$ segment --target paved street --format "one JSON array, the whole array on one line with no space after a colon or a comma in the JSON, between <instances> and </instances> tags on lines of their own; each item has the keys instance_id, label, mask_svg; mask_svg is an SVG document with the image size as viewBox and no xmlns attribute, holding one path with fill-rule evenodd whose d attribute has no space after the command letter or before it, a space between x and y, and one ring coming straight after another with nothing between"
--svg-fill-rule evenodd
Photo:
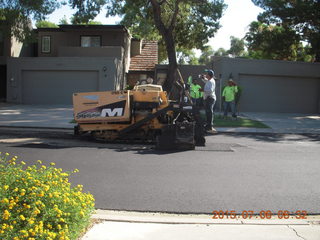
<instances>
[{"instance_id":1,"label":"paved street","mask_svg":"<svg viewBox=\"0 0 320 240\"><path fill-rule=\"evenodd\" d=\"M262 210L270 210L274 212L281 210L288 210L294 212L300 210L305 210L309 213L320 213L319 201L320 201L319 175L320 165L320 135L262 134L220 134L207 137L207 146L203 148L198 148L194 151L180 152L158 152L152 149L153 145L108 144L92 141L88 138L74 139L71 133L39 133L12 131L5 132L2 128L0 138L0 148L2 152L8 152L19 157L28 163L32 163L39 159L49 162L56 162L57 166L67 170L77 168L81 171L71 178L72 182L84 185L86 190L94 194L97 208L108 209L195 213L210 213L215 210L234 210L239 213L245 210L252 210L258 213Z\"/></svg>"}]
</instances>

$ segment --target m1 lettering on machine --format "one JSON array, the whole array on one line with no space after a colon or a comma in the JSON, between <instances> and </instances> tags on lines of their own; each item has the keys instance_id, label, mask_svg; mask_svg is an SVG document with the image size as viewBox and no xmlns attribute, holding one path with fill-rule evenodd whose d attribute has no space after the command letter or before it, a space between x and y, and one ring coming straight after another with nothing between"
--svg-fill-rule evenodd
<instances>
[{"instance_id":1,"label":"m1 lettering on machine","mask_svg":"<svg viewBox=\"0 0 320 240\"><path fill-rule=\"evenodd\" d=\"M126 100L124 100L122 101L117 102L110 104L101 106L91 109L86 110L78 113L77 116L78 119L82 118L90 118L109 117L115 117L115 116L119 117L124 115L124 111L126 104Z\"/></svg>"},{"instance_id":2,"label":"m1 lettering on machine","mask_svg":"<svg viewBox=\"0 0 320 240\"><path fill-rule=\"evenodd\" d=\"M102 109L101 116L102 117L107 117L122 116L123 114L123 110L125 109L121 108L115 108L113 109L109 108L105 108L107 109Z\"/></svg>"}]
</instances>

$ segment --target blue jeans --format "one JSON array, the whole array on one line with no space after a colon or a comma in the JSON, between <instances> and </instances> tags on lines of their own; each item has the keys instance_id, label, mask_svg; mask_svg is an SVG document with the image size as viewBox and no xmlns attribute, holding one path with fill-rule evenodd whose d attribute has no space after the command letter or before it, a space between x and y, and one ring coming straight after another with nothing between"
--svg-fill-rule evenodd
<instances>
[{"instance_id":1,"label":"blue jeans","mask_svg":"<svg viewBox=\"0 0 320 240\"><path fill-rule=\"evenodd\" d=\"M236 108L235 101L227 102L225 100L224 105L224 116L227 116L229 108L230 107L232 114L233 117L236 117Z\"/></svg>"},{"instance_id":2,"label":"blue jeans","mask_svg":"<svg viewBox=\"0 0 320 240\"><path fill-rule=\"evenodd\" d=\"M205 104L206 118L206 128L208 129L212 128L212 124L214 117L214 113L213 111L216 99L215 101L215 99L211 97L207 97L205 100Z\"/></svg>"}]
</instances>

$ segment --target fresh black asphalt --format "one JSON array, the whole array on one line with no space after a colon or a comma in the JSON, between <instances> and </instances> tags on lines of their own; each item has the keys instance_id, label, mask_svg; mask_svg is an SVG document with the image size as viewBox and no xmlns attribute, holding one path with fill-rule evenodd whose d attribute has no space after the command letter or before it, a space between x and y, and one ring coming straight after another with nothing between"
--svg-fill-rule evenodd
<instances>
[{"instance_id":1,"label":"fresh black asphalt","mask_svg":"<svg viewBox=\"0 0 320 240\"><path fill-rule=\"evenodd\" d=\"M69 134L64 134L7 133L2 132L0 136L0 151L18 155L20 159L30 164L40 159L47 163L56 162L57 166L66 170L79 169L80 173L73 175L70 180L75 184L83 184L85 191L89 191L95 196L97 208L104 209L190 213L210 213L215 210L234 211L240 213L245 210L251 210L256 213L269 210L275 213L281 210L287 210L292 212L305 210L309 213L320 213L320 173L320 140L319 135L261 134L220 134L207 137L207 146L203 148L198 148L194 151L176 152L156 152L150 144L107 144L91 141L90 138L76 139Z\"/></svg>"}]
</instances>

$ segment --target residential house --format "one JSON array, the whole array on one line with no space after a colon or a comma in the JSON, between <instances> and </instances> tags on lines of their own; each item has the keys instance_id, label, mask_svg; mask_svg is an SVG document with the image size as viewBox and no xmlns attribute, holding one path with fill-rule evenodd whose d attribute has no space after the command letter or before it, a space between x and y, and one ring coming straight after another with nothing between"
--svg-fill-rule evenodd
<instances>
[{"instance_id":1,"label":"residential house","mask_svg":"<svg viewBox=\"0 0 320 240\"><path fill-rule=\"evenodd\" d=\"M8 86L8 92L7 101L12 102L30 104L72 104L72 93L79 92L118 90L126 89L127 84L127 79L130 75L131 50L135 53L135 57L142 53L146 42L141 47L141 52L135 50L134 41L131 41L131 36L128 30L123 25L60 25L59 28L41 28L35 30L38 37L37 57L17 58L8 58L8 74L7 78ZM141 67L140 72L152 72L152 68L142 69Z\"/></svg>"}]
</instances>

